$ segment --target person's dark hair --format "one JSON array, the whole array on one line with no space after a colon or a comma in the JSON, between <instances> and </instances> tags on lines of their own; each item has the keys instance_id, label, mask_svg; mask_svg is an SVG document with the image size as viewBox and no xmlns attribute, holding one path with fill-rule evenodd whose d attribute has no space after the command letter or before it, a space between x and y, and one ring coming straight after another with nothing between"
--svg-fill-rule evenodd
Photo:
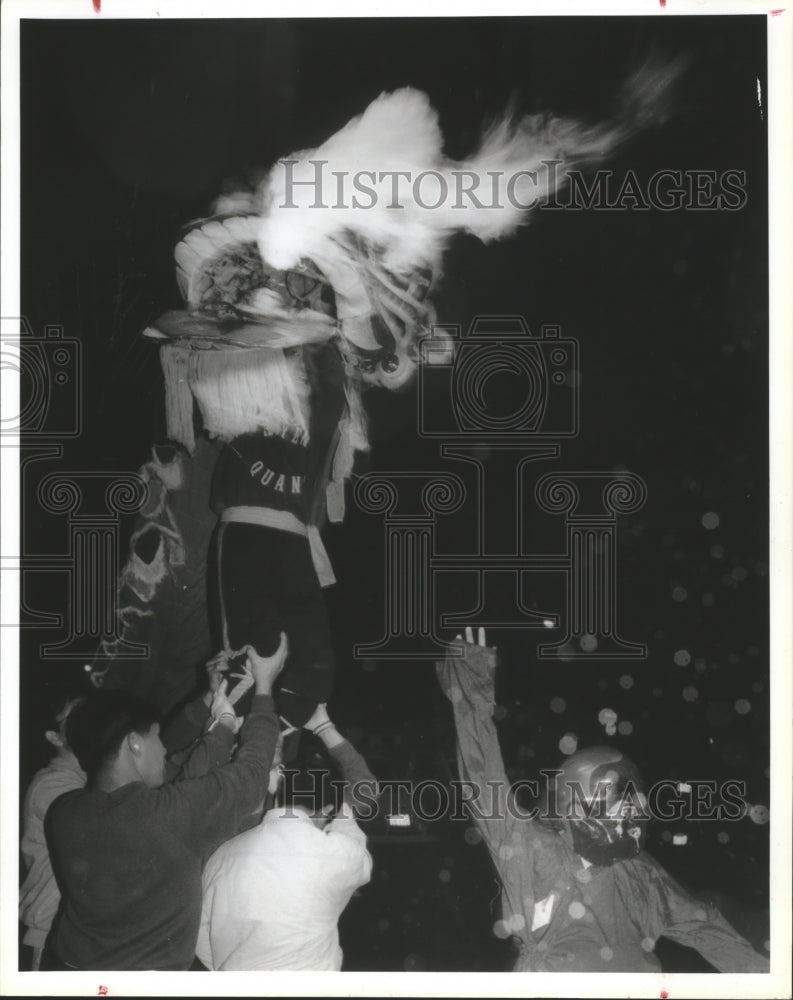
<instances>
[{"instance_id":1,"label":"person's dark hair","mask_svg":"<svg viewBox=\"0 0 793 1000\"><path fill-rule=\"evenodd\" d=\"M102 768L116 756L124 738L131 733L147 734L154 724L160 722L160 714L152 705L126 692L114 690L96 692L73 709L66 720L65 733L68 744L87 776L89 784L94 782Z\"/></svg>"},{"instance_id":2,"label":"person's dark hair","mask_svg":"<svg viewBox=\"0 0 793 1000\"><path fill-rule=\"evenodd\" d=\"M295 764L284 768L279 800L284 805L299 807L313 814L321 811L332 803L337 808L341 807L342 796L338 781L334 782L331 772L325 765L316 763Z\"/></svg>"}]
</instances>

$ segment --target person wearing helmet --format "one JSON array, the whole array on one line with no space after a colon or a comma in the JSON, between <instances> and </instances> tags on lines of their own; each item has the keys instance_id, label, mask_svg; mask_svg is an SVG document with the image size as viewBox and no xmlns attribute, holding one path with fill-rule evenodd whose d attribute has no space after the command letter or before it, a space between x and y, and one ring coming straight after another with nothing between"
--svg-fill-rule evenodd
<instances>
[{"instance_id":1,"label":"person wearing helmet","mask_svg":"<svg viewBox=\"0 0 793 1000\"><path fill-rule=\"evenodd\" d=\"M615 748L596 746L577 751L565 759L546 790L546 816L549 823L557 823L559 831L564 832L563 824L567 821L574 851L590 865L610 865L620 860L635 857L643 848L647 818L647 801L638 770L633 762Z\"/></svg>"},{"instance_id":2,"label":"person wearing helmet","mask_svg":"<svg viewBox=\"0 0 793 1000\"><path fill-rule=\"evenodd\" d=\"M662 936L694 949L719 972L769 972L769 960L753 949L715 909L690 896L643 847L648 805L637 768L621 751L611 747L590 747L572 754L551 775L537 819L518 809L503 766L494 720L496 651L486 646L483 629L476 644L469 628L459 656L451 650L436 669L441 688L453 706L460 776L468 793L468 811L487 845L502 885L503 935L512 936L520 948L514 971L555 972L658 972L662 967L654 952L655 941Z\"/></svg>"}]
</instances>

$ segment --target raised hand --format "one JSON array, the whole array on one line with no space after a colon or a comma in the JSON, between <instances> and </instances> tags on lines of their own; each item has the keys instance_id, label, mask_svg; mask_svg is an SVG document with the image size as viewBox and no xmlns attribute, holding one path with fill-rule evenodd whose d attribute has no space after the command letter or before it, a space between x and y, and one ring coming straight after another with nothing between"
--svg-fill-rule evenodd
<instances>
[{"instance_id":1,"label":"raised hand","mask_svg":"<svg viewBox=\"0 0 793 1000\"><path fill-rule=\"evenodd\" d=\"M207 675L208 689L203 698L205 704L209 707L213 696L222 682L227 664L226 654L223 650L210 659L206 664L206 671Z\"/></svg>"},{"instance_id":2,"label":"raised hand","mask_svg":"<svg viewBox=\"0 0 793 1000\"><path fill-rule=\"evenodd\" d=\"M460 694L459 682L454 681L455 675L464 675L469 679L465 682L474 690L478 691L482 697L492 701L494 678L498 660L496 646L488 646L485 628L480 626L475 631L473 627L467 626L464 635L458 634L454 643L450 643L447 649L445 659L436 665L436 672L444 694L454 701Z\"/></svg>"},{"instance_id":3,"label":"raised hand","mask_svg":"<svg viewBox=\"0 0 793 1000\"><path fill-rule=\"evenodd\" d=\"M485 628L480 626L477 631L478 632L476 644L481 647L487 647ZM470 645L474 644L474 634L472 626L467 626L465 632L465 642ZM459 633L456 638L458 641L462 641L462 637Z\"/></svg>"},{"instance_id":4,"label":"raised hand","mask_svg":"<svg viewBox=\"0 0 793 1000\"><path fill-rule=\"evenodd\" d=\"M278 649L270 657L263 657L250 645L244 647L248 657L248 663L254 679L257 694L271 694L273 685L285 662L288 654L288 643L286 634L282 632Z\"/></svg>"},{"instance_id":5,"label":"raised hand","mask_svg":"<svg viewBox=\"0 0 793 1000\"><path fill-rule=\"evenodd\" d=\"M302 727L316 733L320 727L331 723L327 710L327 706L324 702L317 705L312 715Z\"/></svg>"},{"instance_id":6,"label":"raised hand","mask_svg":"<svg viewBox=\"0 0 793 1000\"><path fill-rule=\"evenodd\" d=\"M228 698L232 704L236 704L249 688L251 688L255 683L249 657L238 671L229 675L229 680L233 679L238 681Z\"/></svg>"},{"instance_id":7,"label":"raised hand","mask_svg":"<svg viewBox=\"0 0 793 1000\"><path fill-rule=\"evenodd\" d=\"M231 729L235 732L239 729L242 720L238 719L232 705L227 696L227 682L224 678L214 692L210 706L210 713L213 720L213 726L219 724Z\"/></svg>"}]
</instances>

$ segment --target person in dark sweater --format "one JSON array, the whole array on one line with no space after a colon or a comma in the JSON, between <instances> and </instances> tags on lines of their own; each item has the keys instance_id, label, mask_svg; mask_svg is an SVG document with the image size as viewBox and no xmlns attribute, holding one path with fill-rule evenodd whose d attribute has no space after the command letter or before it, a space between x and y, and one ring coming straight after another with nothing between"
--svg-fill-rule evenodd
<instances>
[{"instance_id":1,"label":"person in dark sweater","mask_svg":"<svg viewBox=\"0 0 793 1000\"><path fill-rule=\"evenodd\" d=\"M211 741L205 739L206 728L213 723L212 705L215 694L224 683L226 695L229 683L234 682L247 692L247 702L254 694L254 680L247 662L240 673L229 675L222 658L215 657L206 664L208 686L205 692L185 703L161 728L161 738L167 754L165 775L166 781L184 779L204 772L210 768L226 761L216 759L217 750ZM279 733L272 762L266 796L242 822L237 832L241 832L257 824L266 810L272 807L283 773L283 733ZM232 709L237 713L236 725L238 733L243 720L239 714L239 704Z\"/></svg>"},{"instance_id":2,"label":"person in dark sweater","mask_svg":"<svg viewBox=\"0 0 793 1000\"><path fill-rule=\"evenodd\" d=\"M157 714L148 704L120 691L99 692L70 716L67 737L89 780L86 788L58 799L47 815L47 837L64 904L47 942L41 969L118 970L188 970L193 966L201 912L201 878L204 861L223 841L236 834L244 820L261 805L266 793L279 730L271 689L286 659L287 643L284 635L276 654L266 658L248 650L255 692L251 709L242 727L239 748L229 761L238 721L222 684L212 700L211 712L214 722L176 780L165 783L166 752L160 738Z\"/></svg>"}]
</instances>

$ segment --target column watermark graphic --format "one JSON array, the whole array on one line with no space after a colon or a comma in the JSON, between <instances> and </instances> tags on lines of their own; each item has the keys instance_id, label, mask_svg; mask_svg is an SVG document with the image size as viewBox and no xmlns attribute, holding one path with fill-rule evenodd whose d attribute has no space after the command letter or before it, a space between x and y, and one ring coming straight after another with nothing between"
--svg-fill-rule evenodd
<instances>
[{"instance_id":1,"label":"column watermark graphic","mask_svg":"<svg viewBox=\"0 0 793 1000\"><path fill-rule=\"evenodd\" d=\"M63 555L50 557L52 566L68 573L67 636L63 641L41 645L41 658L60 659L92 659L99 641L112 642L118 652L131 657L145 657L149 651L145 644L124 643L116 600L119 565L119 538L120 516L137 513L147 498L147 484L136 474L86 472L82 473L51 473L41 481L37 492L42 508L51 514L66 515L68 528L67 552ZM89 503L90 487L100 488L101 502Z\"/></svg>"},{"instance_id":2,"label":"column watermark graphic","mask_svg":"<svg viewBox=\"0 0 793 1000\"><path fill-rule=\"evenodd\" d=\"M20 629L48 629L61 634L39 647L39 658L54 660L91 660L100 641L120 642L117 597L121 517L138 512L147 500L147 486L140 476L124 471L63 471L64 445L79 438L83 432L82 345L78 338L66 336L61 325L48 325L38 335L24 316L1 319L0 343L4 373L18 380L18 401L3 405L0 439L4 461L18 461L20 477L19 541L16 552L3 552L0 564L1 575L17 574L20 602L18 621L4 621L2 625ZM58 590L58 612L40 608L30 594L43 586L45 590ZM143 658L149 653L145 645L127 644L124 655ZM50 537L65 534L66 538L55 552ZM59 598L65 588L65 601Z\"/></svg>"},{"instance_id":3,"label":"column watermark graphic","mask_svg":"<svg viewBox=\"0 0 793 1000\"><path fill-rule=\"evenodd\" d=\"M385 526L386 600L385 612L386 632L380 641L370 644L358 644L354 648L355 658L401 659L410 658L436 658L444 655L447 646L437 633L433 580L427 569L434 559L436 518L459 510L466 497L465 483L457 475L446 473L425 474L408 472L384 475L370 474L362 477L356 482L355 499L361 509L373 514L383 514Z\"/></svg>"},{"instance_id":4,"label":"column watermark graphic","mask_svg":"<svg viewBox=\"0 0 793 1000\"><path fill-rule=\"evenodd\" d=\"M509 629L565 628L561 641L538 645L539 658L563 660L645 659L646 644L621 638L618 626L618 573L617 518L640 509L648 495L644 481L635 473L594 470L542 473L530 489L530 476L538 461L559 460L564 442L580 436L580 349L577 340L562 336L559 325L545 325L536 336L521 315L477 316L465 332L459 325L438 325L420 345L417 426L420 437L436 442L445 465L438 473L381 472L364 475L357 483L354 497L363 511L385 514L385 630L380 643L355 646L355 657L435 659L443 646L438 631L472 625ZM463 507L477 511L471 550L461 554L439 550L437 515L452 516ZM534 512L564 516L565 544L561 552L532 552L525 525ZM441 574L461 574L475 581L476 599L473 606L436 614L434 597ZM411 485L417 476L426 484L452 475L455 482L455 501L442 510L410 506ZM528 599L530 580L538 574L555 574L564 581L565 607L537 610ZM488 382L507 376L520 389L496 407ZM447 471L452 463L463 463L474 473L475 486L472 492L458 474ZM408 567L405 555L407 533L413 532ZM498 458L502 478L493 476L493 459ZM503 469L513 488L505 491Z\"/></svg>"},{"instance_id":5,"label":"column watermark graphic","mask_svg":"<svg viewBox=\"0 0 793 1000\"><path fill-rule=\"evenodd\" d=\"M536 483L535 494L538 505L549 513L564 513L568 548L556 566L567 575L566 635L560 643L540 645L537 653L541 658L582 659L646 658L646 644L625 641L618 636L616 620L617 594L617 550L616 521L619 514L631 513L641 508L646 498L646 486L637 475L590 472L546 474Z\"/></svg>"}]
</instances>

